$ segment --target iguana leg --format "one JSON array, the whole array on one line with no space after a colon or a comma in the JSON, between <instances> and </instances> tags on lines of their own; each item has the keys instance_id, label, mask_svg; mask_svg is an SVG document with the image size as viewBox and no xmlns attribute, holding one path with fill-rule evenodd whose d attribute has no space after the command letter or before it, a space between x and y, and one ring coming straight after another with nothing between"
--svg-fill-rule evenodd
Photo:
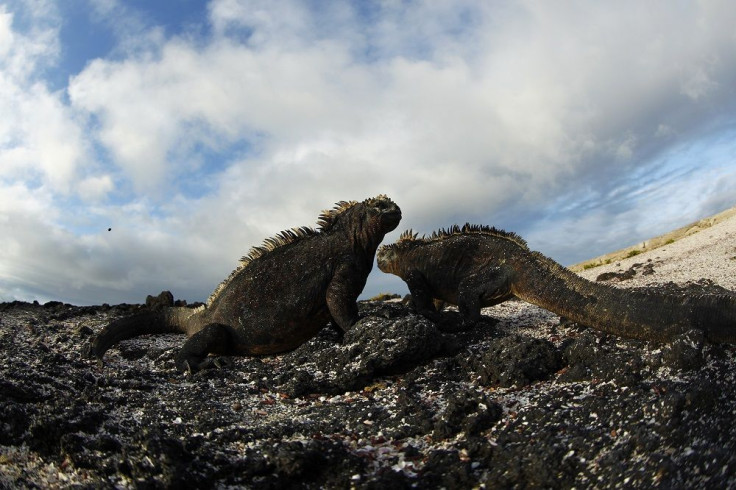
<instances>
[{"instance_id":1,"label":"iguana leg","mask_svg":"<svg viewBox=\"0 0 736 490\"><path fill-rule=\"evenodd\" d=\"M176 357L176 361L177 369L181 372L187 371L191 372L214 367L220 367L220 361L216 358L208 358L208 354L228 354L231 352L232 338L227 326L213 323L207 325L201 330L188 338Z\"/></svg>"},{"instance_id":2,"label":"iguana leg","mask_svg":"<svg viewBox=\"0 0 736 490\"><path fill-rule=\"evenodd\" d=\"M461 283L458 289L458 309L465 322L472 323L476 323L481 320L481 302L480 293L477 288L467 284Z\"/></svg>"},{"instance_id":3,"label":"iguana leg","mask_svg":"<svg viewBox=\"0 0 736 490\"><path fill-rule=\"evenodd\" d=\"M328 286L326 293L326 302L334 324L344 332L357 322L359 318L358 307L356 302L365 284L356 284L355 278L359 275L355 269L347 264L338 268Z\"/></svg>"},{"instance_id":4,"label":"iguana leg","mask_svg":"<svg viewBox=\"0 0 736 490\"><path fill-rule=\"evenodd\" d=\"M512 296L510 289L511 272L509 268L503 267L495 267L481 273L468 276L458 285L458 308L464 319L468 322L476 323L482 320L481 309L484 305L496 304Z\"/></svg>"},{"instance_id":5,"label":"iguana leg","mask_svg":"<svg viewBox=\"0 0 736 490\"><path fill-rule=\"evenodd\" d=\"M336 333L338 337L338 342L342 343L344 336L346 332L340 327L334 319L330 322L329 327Z\"/></svg>"},{"instance_id":6,"label":"iguana leg","mask_svg":"<svg viewBox=\"0 0 736 490\"><path fill-rule=\"evenodd\" d=\"M410 291L416 312L436 323L441 320L441 316L436 309L434 303L434 299L429 290L429 286L424 278L420 273L412 272L406 276L405 281Z\"/></svg>"}]
</instances>

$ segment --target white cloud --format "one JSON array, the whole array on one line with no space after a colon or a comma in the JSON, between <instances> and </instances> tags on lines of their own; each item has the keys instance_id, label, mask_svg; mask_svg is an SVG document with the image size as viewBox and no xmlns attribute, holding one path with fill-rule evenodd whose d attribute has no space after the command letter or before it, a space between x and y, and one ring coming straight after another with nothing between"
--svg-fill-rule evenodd
<instances>
[{"instance_id":1,"label":"white cloud","mask_svg":"<svg viewBox=\"0 0 736 490\"><path fill-rule=\"evenodd\" d=\"M313 224L319 211L337 201L387 193L405 210L403 226L429 231L456 221L502 219L540 238L554 221L570 233L583 227L608 238L638 231L626 226L609 227L609 220L641 218L636 202L656 194L656 183L646 181L658 158L679 143L734 124L736 66L734 29L736 12L725 3L691 3L654 7L636 2L569 4L534 2L506 5L471 2L381 2L360 11L344 3L321 6L318 12L297 1L214 0L208 6L211 35L199 38L188 32L170 37L123 1L92 2L97 19L114 29L119 43L111 56L92 61L69 81L68 100L44 84L43 73L58 51L58 32L49 18L27 33L13 31L10 11L0 9L0 40L11 39L11 46L0 50L5 69L0 77L0 180L20 183L38 202L17 241L49 240L34 255L51 257L42 267L57 278L75 278L78 298L97 288L113 296L123 289L154 293L157 289L199 281L183 290L200 300L251 246L284 227ZM20 252L0 258L11 277L32 277L33 262ZM70 194L85 201L72 218L49 210L67 204ZM52 297L55 286L43 289L41 272L29 287ZM723 177L709 192L726 194L730 179ZM16 203L9 216L18 227L24 206ZM561 210L569 214L558 221L539 218ZM43 41L53 40L50 51L41 49ZM39 188L51 195L41 200Z\"/></svg>"},{"instance_id":2,"label":"white cloud","mask_svg":"<svg viewBox=\"0 0 736 490\"><path fill-rule=\"evenodd\" d=\"M59 100L58 95L49 93L44 86L37 84L22 88L0 76L0 110L4 115L4 120L0 125L0 161L4 162L0 170L0 176L28 178L38 175L51 186L52 190L64 193L68 192L82 160L85 150L79 127L74 123L68 111Z\"/></svg>"},{"instance_id":3,"label":"white cloud","mask_svg":"<svg viewBox=\"0 0 736 490\"><path fill-rule=\"evenodd\" d=\"M5 6L0 6L0 57L6 56L10 50L13 43L14 37L11 27L12 23L13 15L7 11Z\"/></svg>"},{"instance_id":4,"label":"white cloud","mask_svg":"<svg viewBox=\"0 0 736 490\"><path fill-rule=\"evenodd\" d=\"M117 0L87 0L90 18L97 23L103 25L118 40L110 55L119 58L134 57L148 53L154 50L164 42L164 33L161 27L153 25L137 10L128 2Z\"/></svg>"},{"instance_id":5,"label":"white cloud","mask_svg":"<svg viewBox=\"0 0 736 490\"><path fill-rule=\"evenodd\" d=\"M591 4L582 13L538 3L528 4L525 11L478 11L477 25L468 22L462 37L446 33L442 8L384 8L382 18L367 32L383 32L387 41L376 40L374 44L394 43L395 56L387 46L380 51L387 57L367 64L355 53L354 44L362 38L341 37L347 26L336 26L334 38L301 3L286 2L277 9L270 3L227 0L210 4L211 19L220 35L204 46L181 39L170 40L152 55L118 62L98 60L72 81L70 92L74 105L101 118L100 139L139 186L154 182L176 170L170 154L192 142L214 147L241 139L260 143L262 165L271 165L291 154L293 166L305 165L303 148L329 141L331 145L367 140L380 143L371 153L404 172L393 178L410 182L432 175L438 166L450 165L469 171L481 167L489 173L513 173L531 177L525 184L546 186L582 165L591 165L591 156L614 157L626 168L637 161L634 142L665 124L674 131L687 131L673 114L681 88L674 83L685 65L698 67L700 51L686 50L684 57L674 57L684 44L677 29L687 27L688 19L666 12L623 9L617 12ZM310 154L309 165L328 175L336 169L328 154L340 153L342 158L370 161L367 154L355 155L346 147L342 151ZM692 34L703 51L723 52L722 40L701 28ZM696 74L687 93L691 97L717 92L717 88ZM424 45L429 54L427 59L414 59L403 56L411 39ZM327 19L338 17L360 32L356 17L327 11ZM457 41L467 38L480 41L472 55ZM247 44L241 44L232 29L248 29ZM673 25L650 29L661 15ZM418 39L418 32L436 35L436 39ZM381 147L391 147L395 155L381 155ZM528 35L514 35L520 29Z\"/></svg>"},{"instance_id":6,"label":"white cloud","mask_svg":"<svg viewBox=\"0 0 736 490\"><path fill-rule=\"evenodd\" d=\"M662 138L666 138L674 136L676 133L671 127L665 124L660 124L657 128L655 133L655 137Z\"/></svg>"},{"instance_id":7,"label":"white cloud","mask_svg":"<svg viewBox=\"0 0 736 490\"><path fill-rule=\"evenodd\" d=\"M683 80L681 83L681 92L694 100L696 100L707 95L707 94L718 88L718 83L714 82L705 67L701 66L698 66L688 73L683 74Z\"/></svg>"},{"instance_id":8,"label":"white cloud","mask_svg":"<svg viewBox=\"0 0 736 490\"><path fill-rule=\"evenodd\" d=\"M78 192L81 198L86 201L97 201L108 195L114 188L114 183L112 177L109 175L102 175L100 176L92 176L80 181L77 185Z\"/></svg>"},{"instance_id":9,"label":"white cloud","mask_svg":"<svg viewBox=\"0 0 736 490\"><path fill-rule=\"evenodd\" d=\"M264 0L220 0L211 2L209 6L210 19L217 35L226 36L231 30L246 28L254 30L248 38L249 43L258 46L273 42L274 36L278 36L278 42L282 45L289 45L302 42L307 38L311 38L314 32L310 27L310 14L307 10L306 5L302 2L286 0L275 3ZM326 13L330 11L330 7L326 6Z\"/></svg>"},{"instance_id":10,"label":"white cloud","mask_svg":"<svg viewBox=\"0 0 736 490\"><path fill-rule=\"evenodd\" d=\"M185 223L178 219L161 219L151 215L152 205L144 200L121 206L103 206L78 208L72 216L69 210L59 209L57 200L44 187L33 189L19 183L8 186L0 185L0 233L3 237L3 246L0 250L0 302L18 298L46 300L61 299L79 304L89 304L115 301L141 302L147 293L156 293L164 289L172 290L178 298L203 299L234 266L239 256L225 257L218 238L234 239L222 222L215 221L216 236L207 233L212 217L191 215ZM191 257L197 257L208 264L192 261ZM193 234L189 226L195 227L200 234ZM190 236L184 239L180 232Z\"/></svg>"},{"instance_id":11,"label":"white cloud","mask_svg":"<svg viewBox=\"0 0 736 490\"><path fill-rule=\"evenodd\" d=\"M81 131L68 107L63 102L61 93L50 91L40 76L44 70L53 65L58 51L58 20L55 15L55 9L43 2L36 2L31 13L34 23L27 34L17 34L12 29L12 15L6 12L0 13L0 36L13 41L4 51L0 66L0 111L3 115L0 126L0 177L11 179L39 178L49 186L49 190L64 193L69 192L78 169L83 163L86 150ZM7 34L1 34L4 29L10 29Z\"/></svg>"},{"instance_id":12,"label":"white cloud","mask_svg":"<svg viewBox=\"0 0 736 490\"><path fill-rule=\"evenodd\" d=\"M5 31L4 37L9 43L0 49L4 53L0 57L0 64L4 75L21 79L29 77L41 67L48 67L53 65L59 55L60 47L58 39L59 20L58 11L53 0L37 0L29 2L16 2L0 6L0 23L5 27L0 27L0 32ZM20 3L28 19L29 26L26 32L20 33L12 27L16 19L12 6L19 7Z\"/></svg>"}]
</instances>

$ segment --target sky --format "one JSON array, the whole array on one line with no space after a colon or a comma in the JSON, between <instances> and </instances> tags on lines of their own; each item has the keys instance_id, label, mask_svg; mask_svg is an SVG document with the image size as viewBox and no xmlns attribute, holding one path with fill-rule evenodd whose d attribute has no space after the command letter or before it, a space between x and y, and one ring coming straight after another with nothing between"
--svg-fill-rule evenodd
<instances>
[{"instance_id":1,"label":"sky","mask_svg":"<svg viewBox=\"0 0 736 490\"><path fill-rule=\"evenodd\" d=\"M316 225L318 214L338 202L387 194L403 209L402 223L384 241L392 243L405 228L424 233L466 222L491 225L518 233L535 249L566 265L628 246L736 205L736 9L731 1L399 1L119 0L0 0L0 300L57 300L76 304L141 303L147 295L170 289L176 298L202 302L249 250L285 228ZM362 296L407 291L400 280L374 269Z\"/></svg>"}]
</instances>

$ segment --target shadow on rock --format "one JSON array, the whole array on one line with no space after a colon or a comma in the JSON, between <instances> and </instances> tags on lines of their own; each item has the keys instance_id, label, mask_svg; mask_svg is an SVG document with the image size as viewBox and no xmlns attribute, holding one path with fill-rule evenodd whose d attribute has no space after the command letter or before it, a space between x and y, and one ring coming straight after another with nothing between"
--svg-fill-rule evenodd
<instances>
[{"instance_id":1,"label":"shadow on rock","mask_svg":"<svg viewBox=\"0 0 736 490\"><path fill-rule=\"evenodd\" d=\"M363 306L364 317L345 334L341 346L318 341L306 343L284 357L284 364L292 367L283 371L276 381L282 391L293 397L314 393L338 394L362 388L377 376L403 373L440 355L450 355L458 351L458 343L455 337L443 333L430 321L420 316L410 313L400 305L382 304Z\"/></svg>"},{"instance_id":2,"label":"shadow on rock","mask_svg":"<svg viewBox=\"0 0 736 490\"><path fill-rule=\"evenodd\" d=\"M548 379L563 366L562 358L556 347L550 342L546 340L519 336L510 336L491 340L486 348L474 355L461 354L457 359L462 368L469 373L471 377L482 385L498 385L502 387L521 386L529 385L534 382Z\"/></svg>"}]
</instances>

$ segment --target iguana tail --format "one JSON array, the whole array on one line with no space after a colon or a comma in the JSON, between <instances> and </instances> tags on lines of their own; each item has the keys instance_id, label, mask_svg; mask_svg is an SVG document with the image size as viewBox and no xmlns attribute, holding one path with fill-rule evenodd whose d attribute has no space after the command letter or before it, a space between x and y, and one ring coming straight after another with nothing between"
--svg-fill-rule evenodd
<instances>
[{"instance_id":1,"label":"iguana tail","mask_svg":"<svg viewBox=\"0 0 736 490\"><path fill-rule=\"evenodd\" d=\"M726 294L710 295L690 295L686 293L671 295L620 288L588 281L546 257L533 252L535 266L525 270L514 293L520 298L592 328L620 336L645 340L665 342L692 329L701 330L708 340L714 342L736 343L736 296Z\"/></svg>"},{"instance_id":2,"label":"iguana tail","mask_svg":"<svg viewBox=\"0 0 736 490\"><path fill-rule=\"evenodd\" d=\"M184 308L162 308L160 309L147 311L116 320L109 324L94 338L85 351L86 357L101 359L109 348L121 341L142 335L151 334L180 333L186 333L185 322L186 318L192 314L192 310Z\"/></svg>"},{"instance_id":3,"label":"iguana tail","mask_svg":"<svg viewBox=\"0 0 736 490\"><path fill-rule=\"evenodd\" d=\"M690 311L693 327L703 330L706 338L712 342L729 343L736 344L736 297L729 295L700 295L689 298L684 302L682 307Z\"/></svg>"}]
</instances>

